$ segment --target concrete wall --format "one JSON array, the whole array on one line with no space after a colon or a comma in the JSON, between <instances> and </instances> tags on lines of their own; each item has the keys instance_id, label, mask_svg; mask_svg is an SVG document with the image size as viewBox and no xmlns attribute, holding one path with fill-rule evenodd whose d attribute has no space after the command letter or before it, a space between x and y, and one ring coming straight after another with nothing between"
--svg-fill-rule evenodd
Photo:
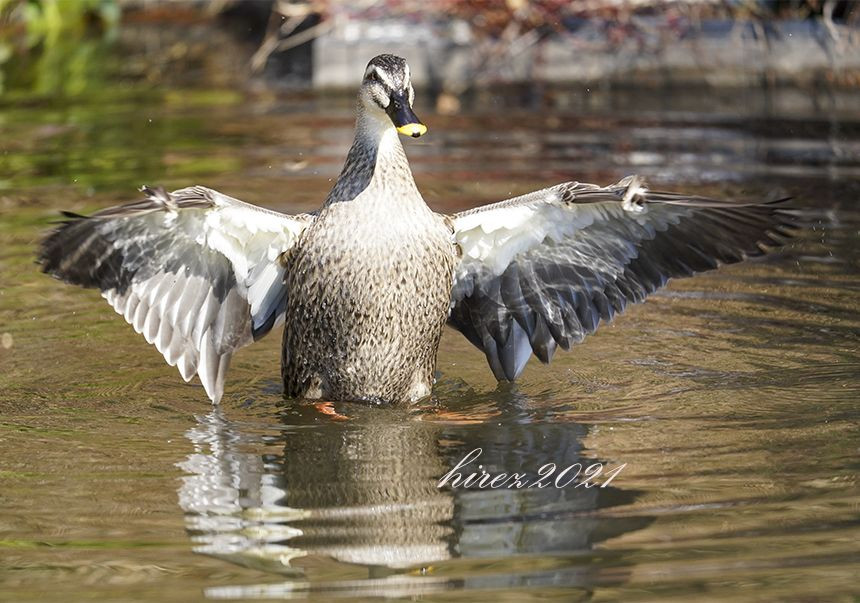
<instances>
[{"instance_id":1,"label":"concrete wall","mask_svg":"<svg viewBox=\"0 0 860 603\"><path fill-rule=\"evenodd\" d=\"M657 85L688 83L716 85L749 85L766 79L805 86L823 79L851 86L860 85L860 32L855 28L815 21L742 22L708 21L677 31L658 19L637 19L635 27L620 37L606 21L589 20L571 24L569 32L556 33L539 40L525 36L508 45L475 38L467 24L459 21L419 21L397 18L366 20L335 15L331 29L315 41L313 57L313 86L319 88L355 87L367 61L383 51L402 55L409 60L416 86L432 85L456 91L474 85L531 81L566 83L612 82Z\"/></svg>"}]
</instances>

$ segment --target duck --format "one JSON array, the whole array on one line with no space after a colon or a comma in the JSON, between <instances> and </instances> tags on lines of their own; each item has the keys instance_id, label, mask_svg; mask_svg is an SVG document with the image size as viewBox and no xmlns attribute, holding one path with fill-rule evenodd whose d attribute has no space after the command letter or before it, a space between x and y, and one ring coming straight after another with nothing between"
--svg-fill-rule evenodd
<instances>
[{"instance_id":1,"label":"duck","mask_svg":"<svg viewBox=\"0 0 860 603\"><path fill-rule=\"evenodd\" d=\"M186 382L197 375L208 397L217 404L223 396L226 373L234 353L284 324L281 372L286 397L317 400L407 404L429 396L433 388L439 342L446 324L461 333L484 354L494 376L502 382L518 379L532 355L548 364L559 347L567 351L631 304L641 302L673 278L686 277L763 254L784 244L796 233L794 214L781 200L742 202L651 190L639 176L629 176L608 187L572 181L447 216L430 209L418 190L401 141L424 136L428 130L413 111L415 93L405 59L385 53L368 61L358 93L355 136L339 176L319 210L292 216L253 205L200 185L173 191L143 186L141 199L84 216L70 212L41 242L38 258L42 271L70 284L99 289L104 299L175 367Z\"/></svg>"}]
</instances>

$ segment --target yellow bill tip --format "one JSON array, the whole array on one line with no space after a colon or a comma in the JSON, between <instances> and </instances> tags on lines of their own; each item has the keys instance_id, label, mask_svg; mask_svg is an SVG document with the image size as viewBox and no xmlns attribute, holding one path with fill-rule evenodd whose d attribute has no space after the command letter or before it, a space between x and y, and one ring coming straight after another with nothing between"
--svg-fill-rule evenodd
<instances>
[{"instance_id":1,"label":"yellow bill tip","mask_svg":"<svg viewBox=\"0 0 860 603\"><path fill-rule=\"evenodd\" d=\"M417 138L426 133L427 128L424 124L418 123L410 123L397 127L397 131L401 134Z\"/></svg>"}]
</instances>

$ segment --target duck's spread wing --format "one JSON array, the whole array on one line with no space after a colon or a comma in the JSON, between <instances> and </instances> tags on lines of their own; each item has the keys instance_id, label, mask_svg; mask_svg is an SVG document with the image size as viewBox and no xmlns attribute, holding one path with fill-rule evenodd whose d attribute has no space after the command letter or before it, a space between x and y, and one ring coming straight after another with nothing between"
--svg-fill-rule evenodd
<instances>
[{"instance_id":1,"label":"duck's spread wing","mask_svg":"<svg viewBox=\"0 0 860 603\"><path fill-rule=\"evenodd\" d=\"M250 205L203 187L191 187L170 193L144 188L146 199L102 211L88 217L65 213L67 220L42 242L40 258L43 270L69 283L101 289L102 295L130 324L161 352L170 365L176 365L186 382L197 373L209 397L216 403L222 395L225 374L233 351L265 335L283 315L286 305L283 256L312 218L306 215L289 216Z\"/></svg>"},{"instance_id":2,"label":"duck's spread wing","mask_svg":"<svg viewBox=\"0 0 860 603\"><path fill-rule=\"evenodd\" d=\"M492 205L453 215L454 235L463 253L455 275L449 323L483 351L497 379L514 380L522 371L532 352L543 362L549 362L557 346L567 349L595 330L601 320L608 321L630 302L639 302L665 284L669 278L685 276L761 254L769 247L781 245L791 235L792 213L775 202L741 204L679 194L648 191L636 176L607 187L576 183L567 183Z\"/></svg>"}]
</instances>

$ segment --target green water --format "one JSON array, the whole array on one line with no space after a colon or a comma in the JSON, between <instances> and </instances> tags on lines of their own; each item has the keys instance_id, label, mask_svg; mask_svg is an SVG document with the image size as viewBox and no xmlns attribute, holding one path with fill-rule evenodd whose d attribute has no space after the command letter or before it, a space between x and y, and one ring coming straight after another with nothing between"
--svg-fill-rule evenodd
<instances>
[{"instance_id":1,"label":"green water","mask_svg":"<svg viewBox=\"0 0 860 603\"><path fill-rule=\"evenodd\" d=\"M403 597L431 601L763 601L856 601L860 555L858 399L860 395L860 114L839 108L856 106L858 98L814 97L802 91L671 93L556 91L543 97L512 92L480 95L457 117L440 117L417 101L430 135L406 145L419 186L434 210L453 211L570 179L606 183L637 171L653 185L712 195L793 195L811 225L794 244L763 259L678 282L625 314L546 368L534 360L516 386L496 386L482 356L457 333L445 333L439 363L440 379L432 399L413 407L318 406L281 399L278 333L237 354L221 407L213 410L198 383L187 384L93 292L65 286L39 273L34 249L59 210L88 211L135 198L138 185L207 185L236 197L290 213L314 209L332 186L352 136L351 99L317 95L255 94L215 88L155 88L120 82L75 95L11 94L0 98L0 596L4 600L152 600ZM543 465L605 464L605 472L623 466L605 488L437 489L437 480L476 447L487 472L536 472Z\"/></svg>"}]
</instances>

